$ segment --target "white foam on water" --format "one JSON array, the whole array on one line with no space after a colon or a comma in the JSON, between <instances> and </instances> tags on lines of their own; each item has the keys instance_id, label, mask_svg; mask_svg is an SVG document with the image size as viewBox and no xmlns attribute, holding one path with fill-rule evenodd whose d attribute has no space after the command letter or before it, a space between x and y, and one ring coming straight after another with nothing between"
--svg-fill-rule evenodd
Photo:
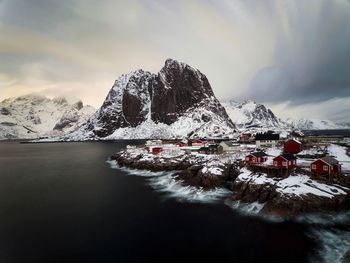
<instances>
[{"instance_id":1,"label":"white foam on water","mask_svg":"<svg viewBox=\"0 0 350 263\"><path fill-rule=\"evenodd\" d=\"M267 221L277 223L285 221L280 217L276 215L274 215L268 214L270 215L260 213L263 208L265 204L257 202L247 203L239 201L232 201L226 200L225 203L227 205L240 214L245 216L258 217Z\"/></svg>"},{"instance_id":2,"label":"white foam on water","mask_svg":"<svg viewBox=\"0 0 350 263\"><path fill-rule=\"evenodd\" d=\"M226 198L232 194L232 192L224 188L216 188L212 190L204 190L203 188L199 188L191 186L186 186L182 184L182 181L177 180L170 174L168 174L163 176L150 178L147 180L152 188L159 192L167 193L167 197L174 198L178 201L183 202L195 202L212 203L220 201Z\"/></svg>"},{"instance_id":3,"label":"white foam on water","mask_svg":"<svg viewBox=\"0 0 350 263\"><path fill-rule=\"evenodd\" d=\"M308 260L312 263L341 263L344 255L350 247L350 211L338 213L317 213L300 215L291 220L311 226L306 235L311 239L316 241L319 246L317 250ZM172 176L175 172L154 172L143 170L132 169L121 167L112 159L107 161L111 168L120 170L124 172L128 175L133 175L147 177L147 181L152 188L157 192L166 193L165 198L173 198L180 202L189 202L212 203L222 202L233 193L225 188L218 188L206 191L202 188L198 188L191 186L184 186L181 181L177 180ZM240 201L230 201L226 200L224 203L240 214L245 216L258 217L264 220L276 223L283 222L284 219L276 215L268 215L260 213L265 205L257 202L249 203L244 203ZM339 228L339 225L344 226Z\"/></svg>"},{"instance_id":4,"label":"white foam on water","mask_svg":"<svg viewBox=\"0 0 350 263\"><path fill-rule=\"evenodd\" d=\"M319 243L319 248L315 255L310 256L310 262L315 263L330 263L328 262L337 263L341 263L344 255L350 248L350 231L346 231L332 228L330 229L320 229L312 228L308 234L309 237Z\"/></svg>"},{"instance_id":5,"label":"white foam on water","mask_svg":"<svg viewBox=\"0 0 350 263\"><path fill-rule=\"evenodd\" d=\"M311 225L332 226L341 224L350 226L350 211L342 211L344 212L330 213L332 212L326 213L316 213L304 214L297 216L294 220L301 223L305 223Z\"/></svg>"},{"instance_id":6,"label":"white foam on water","mask_svg":"<svg viewBox=\"0 0 350 263\"><path fill-rule=\"evenodd\" d=\"M112 169L117 169L124 172L128 175L133 175L145 177L150 177L161 176L165 175L172 174L177 171L166 172L162 171L158 172L154 172L146 170L131 169L129 168L119 166L116 161L112 160L107 160L106 163L108 163Z\"/></svg>"},{"instance_id":7,"label":"white foam on water","mask_svg":"<svg viewBox=\"0 0 350 263\"><path fill-rule=\"evenodd\" d=\"M341 263L344 255L350 248L350 211L343 211L345 212L333 213L317 213L301 215L295 218L295 221L306 224L310 226L307 236L319 245L318 249L315 254L310 256L310 262L315 263L326 263L330 262L335 263Z\"/></svg>"},{"instance_id":8,"label":"white foam on water","mask_svg":"<svg viewBox=\"0 0 350 263\"><path fill-rule=\"evenodd\" d=\"M182 184L182 181L173 179L175 178L171 175L179 171L161 172L153 172L145 170L141 170L131 169L119 166L116 161L109 160L105 162L107 162L111 168L120 170L124 172L129 175L133 175L145 177L149 177L147 181L150 186L157 192L165 193L167 198L174 198L178 201L183 202L196 202L211 203L220 201L225 198L226 198L232 194L232 192L224 188L218 188L211 190L204 190L203 188L199 188L191 186L186 186Z\"/></svg>"}]
</instances>

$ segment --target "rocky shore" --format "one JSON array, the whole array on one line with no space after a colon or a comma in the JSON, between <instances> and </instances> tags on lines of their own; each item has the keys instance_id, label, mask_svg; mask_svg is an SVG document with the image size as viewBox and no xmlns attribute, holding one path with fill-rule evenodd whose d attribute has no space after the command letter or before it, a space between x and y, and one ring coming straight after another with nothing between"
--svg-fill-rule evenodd
<instances>
[{"instance_id":1,"label":"rocky shore","mask_svg":"<svg viewBox=\"0 0 350 263\"><path fill-rule=\"evenodd\" d=\"M250 171L238 157L234 155L208 155L193 153L189 154L181 151L174 155L160 154L151 154L145 149L137 149L125 150L112 155L111 159L116 161L119 166L134 169L156 171L176 171L173 176L183 184L193 186L207 190L219 187L227 187L234 191L234 194L229 198L229 202L251 203L255 201L264 205L260 213L269 214L275 214L282 217L289 217L297 215L301 213L308 213L324 211L337 211L350 208L350 188L347 184L348 180L338 180L337 183L328 183L312 178L301 170L295 170L286 177L271 177L266 174Z\"/></svg>"},{"instance_id":2,"label":"rocky shore","mask_svg":"<svg viewBox=\"0 0 350 263\"><path fill-rule=\"evenodd\" d=\"M176 171L173 176L178 180L181 180L183 184L202 188L206 190L224 186L231 176L238 173L234 165L228 162L226 163L224 158L215 158L214 156L198 155L191 155L185 154L176 156L175 158L164 155L149 155L144 151L138 149L133 151L123 151L112 155L110 160L115 160L119 166L132 169L147 170L155 172L162 171Z\"/></svg>"}]
</instances>

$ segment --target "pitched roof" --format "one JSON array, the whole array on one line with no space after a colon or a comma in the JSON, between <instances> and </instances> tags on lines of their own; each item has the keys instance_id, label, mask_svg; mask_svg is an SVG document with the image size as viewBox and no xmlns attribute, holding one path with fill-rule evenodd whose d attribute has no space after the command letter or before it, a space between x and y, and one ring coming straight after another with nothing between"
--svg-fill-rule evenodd
<instances>
[{"instance_id":1,"label":"pitched roof","mask_svg":"<svg viewBox=\"0 0 350 263\"><path fill-rule=\"evenodd\" d=\"M257 152L254 152L250 154L254 156L257 157L262 157L267 156L267 154L261 151Z\"/></svg>"},{"instance_id":2,"label":"pitched roof","mask_svg":"<svg viewBox=\"0 0 350 263\"><path fill-rule=\"evenodd\" d=\"M319 159L325 162L330 165L337 164L339 163L335 158L328 156L324 157L320 158L322 159Z\"/></svg>"},{"instance_id":3,"label":"pitched roof","mask_svg":"<svg viewBox=\"0 0 350 263\"><path fill-rule=\"evenodd\" d=\"M295 139L291 139L286 142L293 141L294 141L299 144L303 144L301 142Z\"/></svg>"},{"instance_id":4,"label":"pitched roof","mask_svg":"<svg viewBox=\"0 0 350 263\"><path fill-rule=\"evenodd\" d=\"M258 133L257 135L256 133L255 139L258 140L279 140L279 134L270 134L266 133L262 134L263 133Z\"/></svg>"},{"instance_id":5,"label":"pitched roof","mask_svg":"<svg viewBox=\"0 0 350 263\"><path fill-rule=\"evenodd\" d=\"M235 142L231 141L222 141L221 143L225 144L229 147L235 146L239 146L240 145Z\"/></svg>"},{"instance_id":6,"label":"pitched roof","mask_svg":"<svg viewBox=\"0 0 350 263\"><path fill-rule=\"evenodd\" d=\"M296 160L297 159L293 154L289 154L288 153L280 155L281 157L287 160Z\"/></svg>"}]
</instances>

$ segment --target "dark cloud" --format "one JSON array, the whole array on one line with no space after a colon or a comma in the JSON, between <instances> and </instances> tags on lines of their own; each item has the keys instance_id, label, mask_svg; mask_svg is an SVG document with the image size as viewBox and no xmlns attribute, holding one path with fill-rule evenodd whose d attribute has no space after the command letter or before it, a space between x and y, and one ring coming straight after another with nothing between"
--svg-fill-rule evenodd
<instances>
[{"instance_id":1,"label":"dark cloud","mask_svg":"<svg viewBox=\"0 0 350 263\"><path fill-rule=\"evenodd\" d=\"M55 89L63 90L83 99L88 98L97 108L113 82L119 75L140 68L154 72L158 71L168 56L181 60L201 70L208 78L218 99L241 98L252 98L259 102L288 105L280 110L292 111L294 106L302 113L300 106L325 102L339 120L346 115L336 111L338 101L330 99L341 97L350 97L350 0L222 0L193 0L189 1L149 0L0 0L0 96L0 100L7 96L21 95L23 90L44 91L53 94Z\"/></svg>"},{"instance_id":2,"label":"dark cloud","mask_svg":"<svg viewBox=\"0 0 350 263\"><path fill-rule=\"evenodd\" d=\"M267 101L275 102L288 100L293 104L300 104L308 102L316 102L328 100L334 97L342 97L350 96L350 7L349 3L342 1L320 1L319 10L312 16L307 16L305 9L308 4L300 4L297 12L288 14L286 18L289 21L287 31L280 29L276 31L277 35L277 46L276 44L274 63L279 66L267 67L256 72L251 82L249 90L245 95L252 98Z\"/></svg>"}]
</instances>

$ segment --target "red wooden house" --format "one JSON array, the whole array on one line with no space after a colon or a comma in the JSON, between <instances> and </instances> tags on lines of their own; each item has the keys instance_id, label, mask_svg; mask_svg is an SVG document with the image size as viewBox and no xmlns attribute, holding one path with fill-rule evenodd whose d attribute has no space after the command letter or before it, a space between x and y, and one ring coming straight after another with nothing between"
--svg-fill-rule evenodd
<instances>
[{"instance_id":1,"label":"red wooden house","mask_svg":"<svg viewBox=\"0 0 350 263\"><path fill-rule=\"evenodd\" d=\"M241 135L243 136L240 136L239 140L241 143L245 143L249 142L250 136L246 135Z\"/></svg>"},{"instance_id":2,"label":"red wooden house","mask_svg":"<svg viewBox=\"0 0 350 263\"><path fill-rule=\"evenodd\" d=\"M273 159L273 163L274 167L279 168L284 168L288 169L296 166L296 157L292 154L283 154L278 156Z\"/></svg>"},{"instance_id":3,"label":"red wooden house","mask_svg":"<svg viewBox=\"0 0 350 263\"><path fill-rule=\"evenodd\" d=\"M159 153L163 151L163 148L161 147L153 147L152 149L152 153Z\"/></svg>"},{"instance_id":4,"label":"red wooden house","mask_svg":"<svg viewBox=\"0 0 350 263\"><path fill-rule=\"evenodd\" d=\"M259 163L263 163L263 162L267 161L267 156L264 152L260 151L259 152L255 152L251 153L250 154L246 156L245 161L246 159L246 163L253 164Z\"/></svg>"},{"instance_id":5,"label":"red wooden house","mask_svg":"<svg viewBox=\"0 0 350 263\"><path fill-rule=\"evenodd\" d=\"M315 161L310 164L310 171L316 173L324 174L328 174L341 173L341 166L337 160L332 157L327 156L329 157L324 157Z\"/></svg>"},{"instance_id":6,"label":"red wooden house","mask_svg":"<svg viewBox=\"0 0 350 263\"><path fill-rule=\"evenodd\" d=\"M200 146L200 147L204 145L202 141L200 140L193 140L192 142L192 146Z\"/></svg>"},{"instance_id":7,"label":"red wooden house","mask_svg":"<svg viewBox=\"0 0 350 263\"><path fill-rule=\"evenodd\" d=\"M184 143L178 142L177 141L176 146L180 147L184 147L186 145Z\"/></svg>"},{"instance_id":8,"label":"red wooden house","mask_svg":"<svg viewBox=\"0 0 350 263\"><path fill-rule=\"evenodd\" d=\"M284 143L284 153L297 153L301 152L302 148L302 143L294 139L291 139Z\"/></svg>"}]
</instances>

